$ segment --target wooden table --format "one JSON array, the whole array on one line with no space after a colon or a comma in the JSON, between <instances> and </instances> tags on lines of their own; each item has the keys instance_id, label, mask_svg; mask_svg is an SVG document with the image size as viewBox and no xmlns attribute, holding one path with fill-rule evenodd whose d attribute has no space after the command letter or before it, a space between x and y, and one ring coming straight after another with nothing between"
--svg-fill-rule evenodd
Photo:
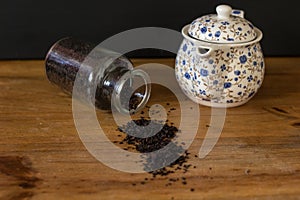
<instances>
[{"instance_id":1,"label":"wooden table","mask_svg":"<svg viewBox=\"0 0 300 200\"><path fill-rule=\"evenodd\" d=\"M148 173L137 174L121 172L107 167L90 155L80 140L75 128L71 109L72 102L71 98L49 83L45 77L43 61L0 61L0 68L0 186L0 199L180 199L300 199L300 58L266 58L267 69L265 79L262 87L254 98L244 106L228 109L224 128L221 137L212 152L204 159L195 158L208 127L211 109L200 105L201 119L197 135L195 140L189 149L191 155L188 162L196 167L183 174L179 172L166 177L159 177L152 181L142 182L153 177ZM173 107L178 108L178 103L171 93L165 92L165 97L161 97L164 88L154 87L149 105L157 102L163 105L170 104L166 109ZM104 130L109 130L109 137L116 140L118 132L109 112L97 111L97 114L103 116L101 124ZM174 59L133 59L135 65L151 62L173 65ZM175 109L169 116L169 120L177 124L180 116L179 109ZM187 184L178 181L167 187L168 178L186 177Z\"/></svg>"}]
</instances>

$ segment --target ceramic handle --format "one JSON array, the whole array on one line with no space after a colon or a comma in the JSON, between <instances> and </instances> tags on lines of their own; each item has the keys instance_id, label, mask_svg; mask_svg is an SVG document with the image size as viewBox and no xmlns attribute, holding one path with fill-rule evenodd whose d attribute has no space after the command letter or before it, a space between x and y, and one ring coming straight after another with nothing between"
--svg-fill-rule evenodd
<instances>
[{"instance_id":1,"label":"ceramic handle","mask_svg":"<svg viewBox=\"0 0 300 200\"><path fill-rule=\"evenodd\" d=\"M232 10L231 14L232 16L236 16L239 17L244 18L244 11L243 10L239 10L236 9Z\"/></svg>"},{"instance_id":2,"label":"ceramic handle","mask_svg":"<svg viewBox=\"0 0 300 200\"><path fill-rule=\"evenodd\" d=\"M197 54L201 57L206 57L210 56L213 50L213 49L209 47L199 46L198 45Z\"/></svg>"}]
</instances>

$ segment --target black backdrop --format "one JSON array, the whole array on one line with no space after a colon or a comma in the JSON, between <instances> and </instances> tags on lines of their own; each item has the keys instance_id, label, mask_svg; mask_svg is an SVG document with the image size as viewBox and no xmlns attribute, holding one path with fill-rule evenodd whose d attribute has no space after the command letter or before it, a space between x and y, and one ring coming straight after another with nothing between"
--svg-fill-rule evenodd
<instances>
[{"instance_id":1,"label":"black backdrop","mask_svg":"<svg viewBox=\"0 0 300 200\"><path fill-rule=\"evenodd\" d=\"M296 0L275 1L257 0L192 0L188 1L162 0L130 0L126 1L116 0L105 1L97 0L87 0L83 1L69 0L11 0L9 1L1 1L0 8L0 59L29 59L44 58L49 47L57 40L63 37L72 36L93 42L98 43L115 34L130 29L140 27L152 26L168 28L180 31L183 25L189 23L194 19L205 14L214 13L216 5L223 3L230 4L232 7L242 9L246 11L246 18L253 23L264 32L264 38L262 42L263 49L266 56L300 56L299 42L300 10ZM160 51L142 51L132 53L131 56L168 56L168 54Z\"/></svg>"}]
</instances>

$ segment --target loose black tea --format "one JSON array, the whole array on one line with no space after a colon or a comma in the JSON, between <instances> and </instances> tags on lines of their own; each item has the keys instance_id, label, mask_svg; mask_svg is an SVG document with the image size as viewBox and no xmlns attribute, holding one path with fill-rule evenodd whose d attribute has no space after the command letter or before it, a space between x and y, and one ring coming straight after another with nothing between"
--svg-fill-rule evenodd
<instances>
[{"instance_id":1,"label":"loose black tea","mask_svg":"<svg viewBox=\"0 0 300 200\"><path fill-rule=\"evenodd\" d=\"M136 150L142 153L152 152L158 150L162 148L171 142L171 140L175 137L178 130L175 126L170 126L166 124L164 124L162 129L157 133L156 134L151 132L153 130L157 130L156 127L161 127L161 123L157 122L152 123L153 128L148 131L151 131L147 133L143 132L143 127L148 125L151 121L144 118L140 118L142 119L130 121L127 125L119 128L119 130L123 130L127 135L123 141L124 142L131 145L135 146ZM142 137L136 137L132 136L133 134L134 133L140 133L138 134ZM148 135L154 135L150 137L145 137Z\"/></svg>"},{"instance_id":2,"label":"loose black tea","mask_svg":"<svg viewBox=\"0 0 300 200\"><path fill-rule=\"evenodd\" d=\"M112 109L111 104L119 111L125 113L134 112L142 108L148 101L150 93L150 89L149 78L144 71L137 69L133 69L132 63L125 57L116 53L97 47L93 44L72 38L66 38L55 43L49 51L46 58L46 73L49 81L57 85L65 92L71 95L73 92L74 86L77 80L76 97L79 99L87 102L91 101L97 108L107 110ZM144 83L139 87L134 87L135 82Z\"/></svg>"},{"instance_id":3,"label":"loose black tea","mask_svg":"<svg viewBox=\"0 0 300 200\"><path fill-rule=\"evenodd\" d=\"M176 143L172 141L176 136L176 132L181 131L171 123L171 125L166 123L162 125L161 122L157 121L153 122L151 126L154 126L162 127L161 130L154 135L151 131L146 133L143 132L143 127L149 125L152 121L141 117L140 119L134 120L129 122L121 127L118 128L119 131L124 133L125 135L124 139L118 143L122 145L127 144L126 150L129 147L141 153L147 153L155 151L161 149L167 145L171 145L171 151L167 152L162 152L164 156L160 157L149 157L143 158L143 163L145 171L149 171L149 169L153 169L153 166L163 166L165 161L175 157L175 161L168 165L160 169L148 172L148 173L152 175L151 179L146 179L140 184L145 184L149 181L153 181L156 177L166 177L177 172L186 173L193 166L187 162L190 157L190 153L182 148L181 145ZM179 178L169 178L167 184L165 184L166 188L176 182L181 182L181 184L186 185L188 184L186 177ZM136 133L137 132L143 137L138 137L132 136L132 133ZM152 135L154 136L143 138L147 135ZM134 182L133 186L137 185ZM154 127L153 130L157 129ZM150 106L145 106L148 108ZM183 152L180 154L178 153Z\"/></svg>"}]
</instances>

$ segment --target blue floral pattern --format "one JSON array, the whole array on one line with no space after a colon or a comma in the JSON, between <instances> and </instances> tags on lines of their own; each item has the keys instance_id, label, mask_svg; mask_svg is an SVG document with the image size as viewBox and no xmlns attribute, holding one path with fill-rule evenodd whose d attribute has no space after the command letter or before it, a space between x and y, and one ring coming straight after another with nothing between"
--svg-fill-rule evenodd
<instances>
[{"instance_id":1,"label":"blue floral pattern","mask_svg":"<svg viewBox=\"0 0 300 200\"><path fill-rule=\"evenodd\" d=\"M201 33L204 34L207 32L207 27L202 27L201 29Z\"/></svg>"},{"instance_id":2,"label":"blue floral pattern","mask_svg":"<svg viewBox=\"0 0 300 200\"><path fill-rule=\"evenodd\" d=\"M186 43L183 47L183 48L184 53L187 49L187 47Z\"/></svg>"},{"instance_id":3,"label":"blue floral pattern","mask_svg":"<svg viewBox=\"0 0 300 200\"><path fill-rule=\"evenodd\" d=\"M237 10L235 10L234 9L233 14L237 14L237 15L241 14L241 11Z\"/></svg>"},{"instance_id":4,"label":"blue floral pattern","mask_svg":"<svg viewBox=\"0 0 300 200\"><path fill-rule=\"evenodd\" d=\"M222 65L221 66L221 71L227 70L226 69L226 65L224 64Z\"/></svg>"},{"instance_id":5,"label":"blue floral pattern","mask_svg":"<svg viewBox=\"0 0 300 200\"><path fill-rule=\"evenodd\" d=\"M255 94L262 84L264 76L265 67L263 55L261 47L259 43L255 43L247 46L232 47L227 49L219 49L212 52L210 56L202 58L198 57L197 45L192 43L186 39L184 39L179 50L177 55L175 68L176 78L180 86L190 98L196 102L200 103L204 101L209 101L220 104L233 104L248 101ZM183 50L186 45L186 51ZM183 65L183 61L185 61L185 65Z\"/></svg>"},{"instance_id":6,"label":"blue floral pattern","mask_svg":"<svg viewBox=\"0 0 300 200\"><path fill-rule=\"evenodd\" d=\"M225 90L226 89L231 87L232 83L231 85L231 82L225 82L224 85Z\"/></svg>"},{"instance_id":7,"label":"blue floral pattern","mask_svg":"<svg viewBox=\"0 0 300 200\"><path fill-rule=\"evenodd\" d=\"M238 70L237 70L233 72L235 73L234 74L237 76L238 76L242 73Z\"/></svg>"},{"instance_id":8,"label":"blue floral pattern","mask_svg":"<svg viewBox=\"0 0 300 200\"><path fill-rule=\"evenodd\" d=\"M247 61L247 56L243 55L239 57L239 59L241 63L241 64L245 64Z\"/></svg>"},{"instance_id":9,"label":"blue floral pattern","mask_svg":"<svg viewBox=\"0 0 300 200\"><path fill-rule=\"evenodd\" d=\"M221 32L220 31L216 31L215 36L217 38L221 36Z\"/></svg>"},{"instance_id":10,"label":"blue floral pattern","mask_svg":"<svg viewBox=\"0 0 300 200\"><path fill-rule=\"evenodd\" d=\"M208 76L208 70L204 69L201 69L200 71L200 75L204 77Z\"/></svg>"},{"instance_id":11,"label":"blue floral pattern","mask_svg":"<svg viewBox=\"0 0 300 200\"><path fill-rule=\"evenodd\" d=\"M184 76L185 76L186 79L190 79L191 78L189 73L187 71Z\"/></svg>"}]
</instances>

